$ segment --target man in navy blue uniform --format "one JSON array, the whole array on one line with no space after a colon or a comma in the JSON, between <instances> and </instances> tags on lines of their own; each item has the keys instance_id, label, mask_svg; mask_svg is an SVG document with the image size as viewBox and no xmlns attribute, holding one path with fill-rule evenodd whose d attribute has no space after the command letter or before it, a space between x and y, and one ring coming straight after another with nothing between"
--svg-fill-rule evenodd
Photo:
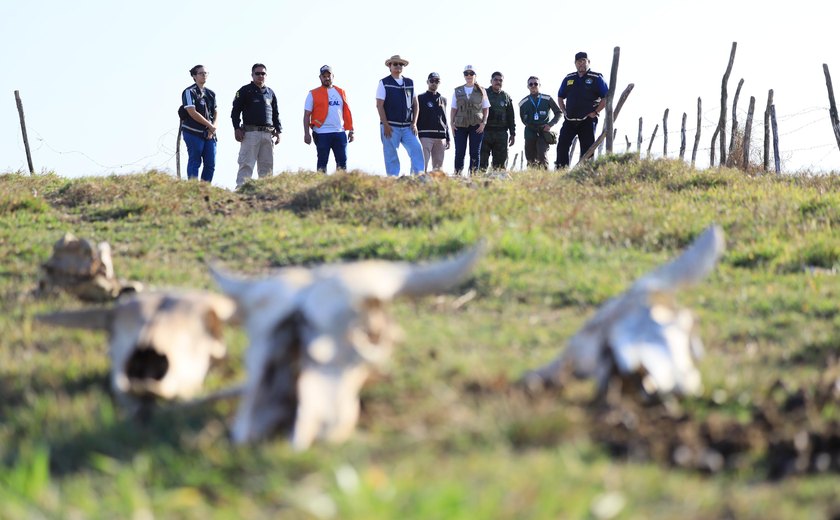
<instances>
[{"instance_id":1,"label":"man in navy blue uniform","mask_svg":"<svg viewBox=\"0 0 840 520\"><path fill-rule=\"evenodd\" d=\"M581 159L595 141L595 130L598 120L598 115L605 107L608 87L601 74L590 70L588 57L586 52L578 52L575 56L575 63L576 71L567 75L562 82L558 94L558 104L565 115L565 119L559 134L555 167L559 168L568 167L570 161L569 152L573 138L577 135L580 146L580 155Z\"/></svg>"},{"instance_id":2,"label":"man in navy blue uniform","mask_svg":"<svg viewBox=\"0 0 840 520\"><path fill-rule=\"evenodd\" d=\"M188 71L194 80L194 84L188 87L182 92L181 101L186 113L181 123L182 135L188 152L187 179L197 179L199 168L203 161L203 168L201 174L201 181L211 182L215 171L216 141L216 128L217 109L215 92L204 86L209 74L202 65L196 65Z\"/></svg>"},{"instance_id":3,"label":"man in navy blue uniform","mask_svg":"<svg viewBox=\"0 0 840 520\"><path fill-rule=\"evenodd\" d=\"M265 65L258 63L252 66L252 82L240 88L235 95L231 115L236 140L241 143L238 160L239 168L237 175L236 186L239 187L252 177L255 163L258 167L258 174L260 178L271 176L273 167L273 146L279 142L282 129L279 118L277 98L273 90L264 84L267 74ZM242 121L240 126L240 114Z\"/></svg>"}]
</instances>

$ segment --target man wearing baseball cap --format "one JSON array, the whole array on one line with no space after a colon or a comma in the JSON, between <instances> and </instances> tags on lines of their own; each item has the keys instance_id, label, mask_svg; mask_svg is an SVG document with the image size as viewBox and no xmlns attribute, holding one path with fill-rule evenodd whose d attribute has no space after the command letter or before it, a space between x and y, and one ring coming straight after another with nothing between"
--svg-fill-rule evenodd
<instances>
[{"instance_id":1,"label":"man wearing baseball cap","mask_svg":"<svg viewBox=\"0 0 840 520\"><path fill-rule=\"evenodd\" d=\"M593 143L599 114L606 105L606 98L609 89L601 74L590 70L588 57L586 52L578 52L575 56L575 63L576 71L567 75L562 82L558 94L558 104L565 115L565 119L559 134L557 148L557 158L554 166L558 169L568 167L570 162L569 152L573 138L577 135L580 146L580 156L581 160Z\"/></svg>"},{"instance_id":2,"label":"man wearing baseball cap","mask_svg":"<svg viewBox=\"0 0 840 520\"><path fill-rule=\"evenodd\" d=\"M430 159L434 170L442 170L445 150L450 149L450 135L446 115L447 99L437 91L440 83L440 76L437 72L433 72L428 75L427 82L428 88L426 92L418 96L419 114L417 124L418 134L422 147L424 157L425 171L428 171Z\"/></svg>"},{"instance_id":3,"label":"man wearing baseball cap","mask_svg":"<svg viewBox=\"0 0 840 520\"><path fill-rule=\"evenodd\" d=\"M409 62L398 55L393 55L384 62L391 74L379 81L376 96L376 103L381 125L381 136L387 176L400 176L400 162L398 154L398 148L401 143L408 153L411 161L410 174L416 174L424 170L422 146L417 136L417 120L419 113L419 108L412 79L401 76L403 69Z\"/></svg>"},{"instance_id":4,"label":"man wearing baseball cap","mask_svg":"<svg viewBox=\"0 0 840 520\"><path fill-rule=\"evenodd\" d=\"M354 133L352 115L347 100L345 92L341 89L333 85L333 73L330 66L324 65L319 70L319 75L321 86L309 92L305 101L303 121L304 127L304 141L308 146L314 138L317 154L317 170L325 173L331 149L332 150L338 170L346 170L347 157L346 152L348 142L354 142ZM310 136L310 128L314 135Z\"/></svg>"}]
</instances>

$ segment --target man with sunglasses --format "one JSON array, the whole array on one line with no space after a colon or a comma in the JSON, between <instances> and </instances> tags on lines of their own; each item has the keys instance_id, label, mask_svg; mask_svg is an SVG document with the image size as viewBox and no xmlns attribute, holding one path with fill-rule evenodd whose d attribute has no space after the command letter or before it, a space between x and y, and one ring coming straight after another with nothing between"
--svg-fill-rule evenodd
<instances>
[{"instance_id":1,"label":"man with sunglasses","mask_svg":"<svg viewBox=\"0 0 840 520\"><path fill-rule=\"evenodd\" d=\"M182 92L182 106L186 113L181 122L182 135L188 152L187 179L197 179L202 161L204 165L201 174L201 180L208 183L212 181L215 169L216 143L216 129L217 109L215 92L205 87L207 78L209 74L202 65L196 65L189 71L195 83Z\"/></svg>"},{"instance_id":2,"label":"man with sunglasses","mask_svg":"<svg viewBox=\"0 0 840 520\"><path fill-rule=\"evenodd\" d=\"M376 94L376 105L380 120L380 135L382 143L387 176L400 176L400 162L397 148L402 144L408 153L411 161L410 173L414 175L424 170L424 163L422 147L417 135L417 121L419 109L412 79L402 76L402 71L409 62L396 54L384 62L391 74L379 81Z\"/></svg>"},{"instance_id":3,"label":"man with sunglasses","mask_svg":"<svg viewBox=\"0 0 840 520\"><path fill-rule=\"evenodd\" d=\"M599 113L605 108L608 91L608 86L600 73L594 72L589 69L589 60L586 52L578 52L575 56L575 63L576 71L567 75L561 84L558 94L559 105L565 114L565 119L560 131L557 147L557 157L555 165L557 169L568 167L570 162L570 149L573 138L577 135L580 146L580 156L581 160L594 142Z\"/></svg>"},{"instance_id":4,"label":"man with sunglasses","mask_svg":"<svg viewBox=\"0 0 840 520\"><path fill-rule=\"evenodd\" d=\"M550 95L539 93L540 79L532 75L528 80L529 95L522 99L519 104L520 117L525 127L524 135L525 143L524 150L526 159L530 168L538 168L548 169L547 153L549 145L546 139L546 135L559 120L562 114L560 107ZM554 112L554 117L549 119L550 112Z\"/></svg>"},{"instance_id":5,"label":"man with sunglasses","mask_svg":"<svg viewBox=\"0 0 840 520\"><path fill-rule=\"evenodd\" d=\"M447 99L437 92L440 81L440 75L436 72L431 72L427 78L428 91L418 96L419 115L417 123L418 133L422 147L424 157L425 171L428 171L430 158L433 170L442 170L445 150L450 149L450 136L446 113Z\"/></svg>"},{"instance_id":6,"label":"man with sunglasses","mask_svg":"<svg viewBox=\"0 0 840 520\"><path fill-rule=\"evenodd\" d=\"M236 182L237 189L252 177L255 163L257 164L259 178L272 176L273 165L273 146L279 142L282 129L279 118L277 98L273 90L265 85L266 67L260 63L252 65L252 82L240 88L235 95L231 116L234 128L235 139L241 144L238 160L239 166Z\"/></svg>"},{"instance_id":7,"label":"man with sunglasses","mask_svg":"<svg viewBox=\"0 0 840 520\"><path fill-rule=\"evenodd\" d=\"M472 65L466 65L464 69L465 84L456 88L452 96L451 122L455 139L455 156L454 167L456 176L462 174L467 146L469 142L470 163L468 172L472 175L479 167L480 153L485 127L490 106L486 91L475 82L476 73Z\"/></svg>"},{"instance_id":8,"label":"man with sunglasses","mask_svg":"<svg viewBox=\"0 0 840 520\"><path fill-rule=\"evenodd\" d=\"M480 170L488 169L491 154L493 169L505 169L508 156L508 147L514 145L515 139L515 117L512 99L502 88L504 77L502 73L497 71L491 75L491 86L486 91L490 105L488 118L480 153Z\"/></svg>"},{"instance_id":9,"label":"man with sunglasses","mask_svg":"<svg viewBox=\"0 0 840 520\"><path fill-rule=\"evenodd\" d=\"M314 140L316 145L317 159L316 167L317 171L326 172L330 151L333 151L337 170L346 170L347 154L347 144L354 141L354 132L352 116L345 93L341 88L333 85L333 73L330 66L324 65L319 70L320 87L310 91L305 101L303 121L304 129L304 142L308 145Z\"/></svg>"}]
</instances>

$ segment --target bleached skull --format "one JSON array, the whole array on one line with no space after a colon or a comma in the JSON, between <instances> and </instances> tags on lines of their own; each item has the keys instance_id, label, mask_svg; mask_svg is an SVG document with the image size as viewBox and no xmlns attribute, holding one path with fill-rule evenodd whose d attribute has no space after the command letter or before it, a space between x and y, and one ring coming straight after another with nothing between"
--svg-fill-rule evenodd
<instances>
[{"instance_id":1,"label":"bleached skull","mask_svg":"<svg viewBox=\"0 0 840 520\"><path fill-rule=\"evenodd\" d=\"M212 360L225 357L226 348L223 342L223 323L233 318L236 310L235 303L227 297L207 292L195 291L191 292L151 292L126 295L109 308L59 312L37 317L43 322L67 327L107 331L109 336L109 353L111 360L111 386L118 398L126 404L149 398L176 399L189 399L200 393Z\"/></svg>"},{"instance_id":2,"label":"bleached skull","mask_svg":"<svg viewBox=\"0 0 840 520\"><path fill-rule=\"evenodd\" d=\"M711 272L724 251L724 234L719 226L710 226L675 260L654 270L638 280L625 293L606 302L586 324L570 339L566 350L552 362L523 376L526 386L533 388L546 384L561 385L565 371L570 370L578 377L596 378L602 391L614 372L624 376L641 376L642 389L649 395L694 395L702 391L701 376L693 362L703 351L702 343L697 334L694 317L689 310L677 307L674 295L678 289L699 282Z\"/></svg>"},{"instance_id":3,"label":"bleached skull","mask_svg":"<svg viewBox=\"0 0 840 520\"><path fill-rule=\"evenodd\" d=\"M237 444L263 439L277 430L291 429L294 449L305 450L316 438L338 443L346 440L355 428L360 411L359 392L371 369L388 360L393 345L400 339L401 331L387 313L387 303L399 296L418 296L444 291L466 276L484 249L479 245L452 259L424 265L381 261L368 261L310 268L287 267L265 278L246 279L214 270L214 275L224 292L236 300L250 341L246 357L248 377L232 429L232 439Z\"/></svg>"}]
</instances>

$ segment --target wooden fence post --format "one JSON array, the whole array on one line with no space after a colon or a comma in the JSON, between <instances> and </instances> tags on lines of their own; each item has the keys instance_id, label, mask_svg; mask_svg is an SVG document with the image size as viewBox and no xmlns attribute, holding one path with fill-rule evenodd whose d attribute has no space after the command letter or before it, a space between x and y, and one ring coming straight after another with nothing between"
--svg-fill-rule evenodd
<instances>
[{"instance_id":1,"label":"wooden fence post","mask_svg":"<svg viewBox=\"0 0 840 520\"><path fill-rule=\"evenodd\" d=\"M832 82L827 64L823 64L823 68L827 86L830 105L829 112L831 123L838 146L840 149L840 118L838 118L838 113L835 101Z\"/></svg>"},{"instance_id":2,"label":"wooden fence post","mask_svg":"<svg viewBox=\"0 0 840 520\"><path fill-rule=\"evenodd\" d=\"M775 105L771 105L770 109L771 115L771 121L773 137L774 152L775 170L777 174L780 173L780 160L777 123Z\"/></svg>"},{"instance_id":3,"label":"wooden fence post","mask_svg":"<svg viewBox=\"0 0 840 520\"><path fill-rule=\"evenodd\" d=\"M770 89L768 93L768 98L764 116L764 138L763 161L763 169L765 172L769 170L770 137L770 110L773 103L773 89Z\"/></svg>"},{"instance_id":4,"label":"wooden fence post","mask_svg":"<svg viewBox=\"0 0 840 520\"><path fill-rule=\"evenodd\" d=\"M710 155L710 168L715 166L715 162L716 154L716 141L718 136L720 132L720 126L717 126L713 134L711 142Z\"/></svg>"},{"instance_id":5,"label":"wooden fence post","mask_svg":"<svg viewBox=\"0 0 840 520\"><path fill-rule=\"evenodd\" d=\"M572 143L570 147L570 164L573 156L574 157L576 147L578 139L578 137L574 136L572 140Z\"/></svg>"},{"instance_id":6,"label":"wooden fence post","mask_svg":"<svg viewBox=\"0 0 840 520\"><path fill-rule=\"evenodd\" d=\"M177 177L180 181L181 177L180 160L180 145L182 133L182 129L179 124L179 126L176 138L176 150L175 154L176 162L176 169Z\"/></svg>"},{"instance_id":7,"label":"wooden fence post","mask_svg":"<svg viewBox=\"0 0 840 520\"><path fill-rule=\"evenodd\" d=\"M656 124L651 137L647 151L647 158L649 158L651 153L651 149L657 133L659 126L660 125Z\"/></svg>"},{"instance_id":8,"label":"wooden fence post","mask_svg":"<svg viewBox=\"0 0 840 520\"><path fill-rule=\"evenodd\" d=\"M614 141L613 132L614 119L613 108L613 100L615 93L617 81L617 75L620 53L620 47L615 47L613 57L608 94L605 108L606 110L605 124L606 144L606 149L607 153L612 153Z\"/></svg>"},{"instance_id":9,"label":"wooden fence post","mask_svg":"<svg viewBox=\"0 0 840 520\"><path fill-rule=\"evenodd\" d=\"M695 165L696 157L699 145L701 133L701 126L702 102L700 97L698 97L697 104L697 121L695 137L691 160L692 169Z\"/></svg>"},{"instance_id":10,"label":"wooden fence post","mask_svg":"<svg viewBox=\"0 0 840 520\"><path fill-rule=\"evenodd\" d=\"M721 110L717 133L720 135L720 153L721 167L727 158L726 148L726 114L727 108L726 104L727 100L727 85L728 81L734 61L737 44L737 42L733 42L732 44L730 56L726 71L722 79L721 96Z\"/></svg>"},{"instance_id":11,"label":"wooden fence post","mask_svg":"<svg viewBox=\"0 0 840 520\"><path fill-rule=\"evenodd\" d=\"M741 89L745 80L742 78L739 82L733 102L732 115L732 123L729 147L729 154L726 160L726 165L732 167L735 161L734 153L735 143L738 125L737 122L737 106Z\"/></svg>"},{"instance_id":12,"label":"wooden fence post","mask_svg":"<svg viewBox=\"0 0 840 520\"><path fill-rule=\"evenodd\" d=\"M643 140L643 118L639 117L638 131L637 142L637 155L641 158L641 147Z\"/></svg>"},{"instance_id":13,"label":"wooden fence post","mask_svg":"<svg viewBox=\"0 0 840 520\"><path fill-rule=\"evenodd\" d=\"M627 98L632 91L635 85L631 82L622 93L613 112L613 120L616 120ZM581 159L582 162L591 158L598 146L604 141L606 133L605 129L599 136L593 144L586 152Z\"/></svg>"},{"instance_id":14,"label":"wooden fence post","mask_svg":"<svg viewBox=\"0 0 840 520\"><path fill-rule=\"evenodd\" d=\"M34 168L29 145L25 122L25 119L22 102L18 90L14 90L17 108L18 109L22 135L24 145L30 174L34 176Z\"/></svg>"},{"instance_id":15,"label":"wooden fence post","mask_svg":"<svg viewBox=\"0 0 840 520\"><path fill-rule=\"evenodd\" d=\"M664 142L663 151L663 157L667 158L668 136L668 129L667 124L669 112L669 108L666 108L663 115L663 138Z\"/></svg>"},{"instance_id":16,"label":"wooden fence post","mask_svg":"<svg viewBox=\"0 0 840 520\"><path fill-rule=\"evenodd\" d=\"M742 147L743 147L743 169L745 172L749 172L750 160L750 152L751 130L755 104L755 97L751 96L744 132Z\"/></svg>"},{"instance_id":17,"label":"wooden fence post","mask_svg":"<svg viewBox=\"0 0 840 520\"><path fill-rule=\"evenodd\" d=\"M682 115L681 126L681 144L679 154L679 158L682 162L684 160L686 148L686 127L687 115L684 111Z\"/></svg>"},{"instance_id":18,"label":"wooden fence post","mask_svg":"<svg viewBox=\"0 0 840 520\"><path fill-rule=\"evenodd\" d=\"M630 153L631 143L628 136L625 133L626 147L625 153Z\"/></svg>"}]
</instances>

